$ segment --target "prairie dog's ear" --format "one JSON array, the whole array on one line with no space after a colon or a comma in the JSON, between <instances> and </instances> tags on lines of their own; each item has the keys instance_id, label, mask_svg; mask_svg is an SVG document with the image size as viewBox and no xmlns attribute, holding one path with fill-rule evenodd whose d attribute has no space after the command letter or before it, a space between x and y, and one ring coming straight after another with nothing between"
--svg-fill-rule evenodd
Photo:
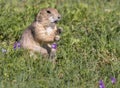
<instances>
[{"instance_id":1,"label":"prairie dog's ear","mask_svg":"<svg viewBox=\"0 0 120 88\"><path fill-rule=\"evenodd\" d=\"M40 22L42 20L41 17L41 12L40 12L36 15L35 20L36 21Z\"/></svg>"}]
</instances>

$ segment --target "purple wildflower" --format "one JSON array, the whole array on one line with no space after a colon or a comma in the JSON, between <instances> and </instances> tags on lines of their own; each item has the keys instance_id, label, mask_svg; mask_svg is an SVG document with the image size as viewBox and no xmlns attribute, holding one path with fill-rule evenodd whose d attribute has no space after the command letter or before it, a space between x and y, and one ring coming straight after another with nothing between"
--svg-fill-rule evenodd
<instances>
[{"instance_id":1,"label":"purple wildflower","mask_svg":"<svg viewBox=\"0 0 120 88\"><path fill-rule=\"evenodd\" d=\"M57 44L55 42L54 45L53 43L51 47L54 49L58 48L57 47Z\"/></svg>"},{"instance_id":2,"label":"purple wildflower","mask_svg":"<svg viewBox=\"0 0 120 88\"><path fill-rule=\"evenodd\" d=\"M14 49L18 48L17 47L17 42L15 42L14 45Z\"/></svg>"},{"instance_id":3,"label":"purple wildflower","mask_svg":"<svg viewBox=\"0 0 120 88\"><path fill-rule=\"evenodd\" d=\"M116 81L115 77L111 77L111 81L113 85L114 83L115 85Z\"/></svg>"},{"instance_id":4,"label":"purple wildflower","mask_svg":"<svg viewBox=\"0 0 120 88\"><path fill-rule=\"evenodd\" d=\"M14 45L14 49L20 48L21 47L20 42L15 42Z\"/></svg>"},{"instance_id":5,"label":"purple wildflower","mask_svg":"<svg viewBox=\"0 0 120 88\"><path fill-rule=\"evenodd\" d=\"M102 80L100 80L99 83L99 88L105 88L105 86Z\"/></svg>"},{"instance_id":6,"label":"purple wildflower","mask_svg":"<svg viewBox=\"0 0 120 88\"><path fill-rule=\"evenodd\" d=\"M21 47L20 42L17 42L17 47L20 48Z\"/></svg>"}]
</instances>

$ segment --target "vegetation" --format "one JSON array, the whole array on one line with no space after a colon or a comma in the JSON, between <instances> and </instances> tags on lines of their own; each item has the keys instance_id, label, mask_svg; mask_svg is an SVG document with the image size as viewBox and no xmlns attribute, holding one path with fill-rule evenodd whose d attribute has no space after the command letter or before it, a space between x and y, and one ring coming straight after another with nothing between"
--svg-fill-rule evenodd
<instances>
[{"instance_id":1,"label":"vegetation","mask_svg":"<svg viewBox=\"0 0 120 88\"><path fill-rule=\"evenodd\" d=\"M120 86L120 28L120 0L0 0L0 88L98 88L99 86L99 81L102 80L106 88L119 88ZM38 55L37 59L30 58L28 52L24 50L19 48L15 49L13 48L15 41L19 41L21 34L26 27L31 24L39 10L45 7L52 7L57 8L62 15L62 19L57 25L63 27L64 30L61 36L61 40L58 42L57 63L55 64L47 60L42 58ZM112 84L110 77L116 78L116 83Z\"/></svg>"}]
</instances>

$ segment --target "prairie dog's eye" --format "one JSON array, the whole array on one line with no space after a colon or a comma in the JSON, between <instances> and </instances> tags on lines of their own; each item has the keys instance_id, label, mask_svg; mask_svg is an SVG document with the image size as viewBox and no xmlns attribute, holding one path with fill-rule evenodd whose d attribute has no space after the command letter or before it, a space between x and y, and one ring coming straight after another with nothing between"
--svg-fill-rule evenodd
<instances>
[{"instance_id":1,"label":"prairie dog's eye","mask_svg":"<svg viewBox=\"0 0 120 88\"><path fill-rule=\"evenodd\" d=\"M51 14L52 13L48 10L47 9L47 13Z\"/></svg>"}]
</instances>

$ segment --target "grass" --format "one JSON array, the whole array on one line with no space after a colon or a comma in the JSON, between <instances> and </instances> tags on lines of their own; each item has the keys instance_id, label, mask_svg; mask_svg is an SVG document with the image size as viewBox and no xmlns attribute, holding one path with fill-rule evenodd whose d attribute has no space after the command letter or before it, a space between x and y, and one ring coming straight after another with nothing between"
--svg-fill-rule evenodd
<instances>
[{"instance_id":1,"label":"grass","mask_svg":"<svg viewBox=\"0 0 120 88\"><path fill-rule=\"evenodd\" d=\"M0 88L99 88L99 80L103 80L104 84L105 84L106 88L119 88L120 86L120 28L120 10L119 8L120 4L119 0L74 0L76 1L70 0L15 0L17 1L11 0L0 0L0 58ZM13 47L15 41L20 39L21 34L26 27L33 21L35 16L41 8L45 7L56 7L62 15L62 19L57 26L63 27L64 31L62 35L61 34L62 39L58 42L57 63L58 64L54 64L49 61L44 59L39 55L37 59L30 58L28 52L21 49L14 50ZM110 79L111 76L116 78L117 82L113 85ZM4 53L1 51L5 48L8 52Z\"/></svg>"}]
</instances>

